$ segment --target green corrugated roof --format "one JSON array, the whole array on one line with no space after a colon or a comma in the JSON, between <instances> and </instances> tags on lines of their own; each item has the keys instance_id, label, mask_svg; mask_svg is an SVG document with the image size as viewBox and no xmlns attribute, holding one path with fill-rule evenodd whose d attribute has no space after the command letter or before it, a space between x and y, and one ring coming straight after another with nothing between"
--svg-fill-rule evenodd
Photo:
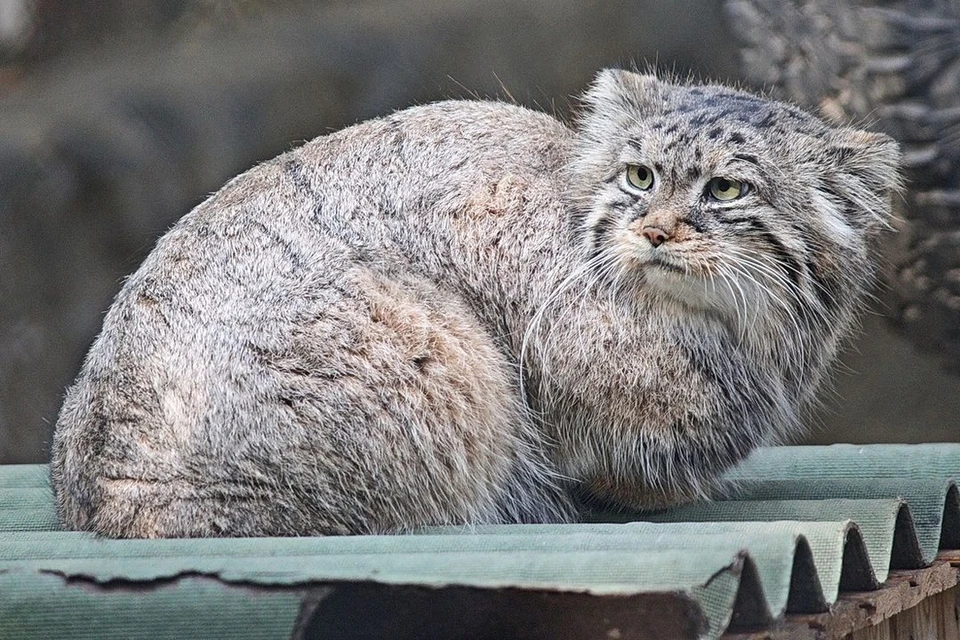
<instances>
[{"instance_id":1,"label":"green corrugated roof","mask_svg":"<svg viewBox=\"0 0 960 640\"><path fill-rule=\"evenodd\" d=\"M288 637L431 637L441 632L450 637L630 637L718 637L726 630L764 627L789 613L825 612L842 591L876 589L892 569L916 569L930 564L939 549L960 548L960 444L780 447L759 451L734 472L716 500L649 514L594 514L595 522L572 525L536 525L430 529L417 535L310 538L109 540L57 529L45 465L0 466L0 638L59 637L90 638L179 637L279 638ZM440 619L453 608L454 621Z\"/></svg>"}]
</instances>

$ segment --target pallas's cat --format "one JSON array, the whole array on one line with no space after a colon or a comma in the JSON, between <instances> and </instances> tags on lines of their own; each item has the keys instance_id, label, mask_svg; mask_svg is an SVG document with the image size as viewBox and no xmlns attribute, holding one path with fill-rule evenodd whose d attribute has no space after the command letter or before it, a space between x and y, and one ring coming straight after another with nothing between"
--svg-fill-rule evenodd
<instances>
[{"instance_id":1,"label":"pallas's cat","mask_svg":"<svg viewBox=\"0 0 960 640\"><path fill-rule=\"evenodd\" d=\"M577 516L572 494L630 507L661 506L702 496L720 473L759 445L775 443L799 432L805 414L872 279L871 237L886 224L897 180L898 146L887 136L828 124L791 106L715 85L686 85L624 71L606 70L585 94L582 114L570 127L543 113L496 102L454 101L416 107L319 138L237 177L172 227L120 291L58 416L51 471L61 520L66 526L121 537L336 534L408 531L424 525L572 520Z\"/></svg>"}]
</instances>

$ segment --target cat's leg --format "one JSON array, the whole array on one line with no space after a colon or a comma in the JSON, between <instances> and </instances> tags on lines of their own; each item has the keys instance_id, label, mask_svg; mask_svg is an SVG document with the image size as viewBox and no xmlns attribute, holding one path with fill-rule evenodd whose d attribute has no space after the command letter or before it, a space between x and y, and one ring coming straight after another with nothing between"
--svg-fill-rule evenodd
<instances>
[{"instance_id":1,"label":"cat's leg","mask_svg":"<svg viewBox=\"0 0 960 640\"><path fill-rule=\"evenodd\" d=\"M296 314L258 332L236 335L228 371L211 370L200 349L182 348L183 372L157 384L157 373L144 368L139 374L155 380L117 379L112 389L86 375L69 395L58 430L75 433L61 444L55 477L63 518L73 526L115 536L155 537L172 536L330 534L406 531L423 525L562 520L571 517L568 499L551 475L538 434L519 404L514 370L465 306L431 284L409 277L386 278L365 270L353 270L335 293L327 289L299 306ZM155 390L127 403L119 386L132 383ZM69 447L93 447L86 461Z\"/></svg>"}]
</instances>

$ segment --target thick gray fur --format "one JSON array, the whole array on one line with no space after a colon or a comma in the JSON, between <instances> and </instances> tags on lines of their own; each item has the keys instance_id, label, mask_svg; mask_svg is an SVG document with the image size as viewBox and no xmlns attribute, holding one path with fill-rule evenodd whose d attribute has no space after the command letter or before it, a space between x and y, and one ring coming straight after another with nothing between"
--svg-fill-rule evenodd
<instances>
[{"instance_id":1,"label":"thick gray fur","mask_svg":"<svg viewBox=\"0 0 960 640\"><path fill-rule=\"evenodd\" d=\"M413 108L323 137L240 175L175 225L122 288L59 414L53 448L52 476L61 520L68 527L124 537L341 534L407 531L423 525L572 520L574 492L633 507L659 506L703 496L719 473L757 447L794 436L871 280L870 237L885 225L897 179L898 149L887 136L827 125L798 109L719 86L686 85L610 69L598 75L573 128L541 113L494 102L446 102ZM738 200L717 203L705 194L713 176L742 180L753 188ZM657 180L648 191L633 190L623 177L628 165L649 165ZM653 224L670 238L657 248L644 235Z\"/></svg>"}]
</instances>

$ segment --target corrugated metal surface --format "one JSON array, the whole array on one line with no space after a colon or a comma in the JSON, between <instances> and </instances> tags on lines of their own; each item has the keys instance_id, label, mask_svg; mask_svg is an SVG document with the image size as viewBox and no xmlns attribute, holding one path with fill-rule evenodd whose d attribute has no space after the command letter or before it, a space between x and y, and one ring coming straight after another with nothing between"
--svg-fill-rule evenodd
<instances>
[{"instance_id":1,"label":"corrugated metal surface","mask_svg":"<svg viewBox=\"0 0 960 640\"><path fill-rule=\"evenodd\" d=\"M717 500L650 514L597 515L598 522L561 526L545 525L431 529L418 535L287 539L104 540L57 529L45 466L0 466L0 638L37 637L129 638L134 637L437 637L719 637L724 631L762 628L787 614L826 612L842 592L875 590L893 570L929 566L940 549L960 549L960 444L786 447L760 451L728 476L730 481Z\"/></svg>"}]
</instances>

